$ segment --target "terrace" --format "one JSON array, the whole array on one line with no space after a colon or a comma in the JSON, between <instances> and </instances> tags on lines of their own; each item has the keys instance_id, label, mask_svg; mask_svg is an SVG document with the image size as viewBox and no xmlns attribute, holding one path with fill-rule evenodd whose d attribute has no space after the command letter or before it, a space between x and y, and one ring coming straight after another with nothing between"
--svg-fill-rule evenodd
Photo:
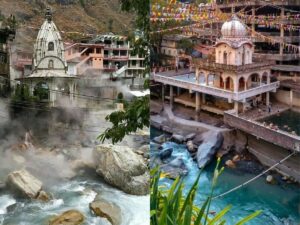
<instances>
[{"instance_id":1,"label":"terrace","mask_svg":"<svg viewBox=\"0 0 300 225\"><path fill-rule=\"evenodd\" d=\"M195 73L184 70L177 73L174 71L161 72L152 76L155 81L161 83L194 91L203 93L215 96L228 99L230 101L234 100L235 101L242 101L247 98L267 92L271 91L275 91L279 86L279 82L273 82L269 84L263 83L257 86L250 87L246 90L234 92L235 91L220 88L212 86L213 80L208 80L208 83L206 83L202 80L197 84L196 79Z\"/></svg>"}]
</instances>

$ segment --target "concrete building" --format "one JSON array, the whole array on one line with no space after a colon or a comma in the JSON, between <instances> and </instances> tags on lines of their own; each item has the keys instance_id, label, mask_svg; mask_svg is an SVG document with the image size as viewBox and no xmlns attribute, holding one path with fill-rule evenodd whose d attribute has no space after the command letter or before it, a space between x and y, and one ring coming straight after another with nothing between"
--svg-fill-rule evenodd
<instances>
[{"instance_id":1,"label":"concrete building","mask_svg":"<svg viewBox=\"0 0 300 225\"><path fill-rule=\"evenodd\" d=\"M224 23L221 30L222 34L221 38L217 40L215 47L215 62L208 59L194 59L195 73L184 71L180 74L160 73L154 75L154 80L163 84L169 86L170 94L169 99L172 107L174 101L180 103L194 107L197 113L202 109L216 113L221 114L225 111L233 108L236 113L244 111L252 105L262 102L268 106L270 102L270 92L275 92L279 86L279 81L271 82L271 70L272 62L267 61L263 62L255 62L252 57L254 51L254 47L251 39L248 35L245 25L234 15L231 20ZM188 98L184 99L185 94L189 94Z\"/></svg>"},{"instance_id":2,"label":"concrete building","mask_svg":"<svg viewBox=\"0 0 300 225\"><path fill-rule=\"evenodd\" d=\"M71 103L74 99L74 94L76 91L75 77L68 74L67 71L67 63L65 59L65 51L62 39L58 30L52 19L52 15L49 8L47 9L46 18L39 31L34 47L34 53L32 73L29 76L19 79L24 83L28 85L30 89L30 93L41 101L48 101L52 106L56 106L60 104L60 101L65 101L61 104L66 104L65 100Z\"/></svg>"}]
</instances>

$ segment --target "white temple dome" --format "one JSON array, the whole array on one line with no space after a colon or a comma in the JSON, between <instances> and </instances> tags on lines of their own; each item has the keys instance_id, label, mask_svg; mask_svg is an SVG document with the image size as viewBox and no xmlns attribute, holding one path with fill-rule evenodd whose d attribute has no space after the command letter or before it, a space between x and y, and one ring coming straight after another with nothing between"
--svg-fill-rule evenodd
<instances>
[{"instance_id":1,"label":"white temple dome","mask_svg":"<svg viewBox=\"0 0 300 225\"><path fill-rule=\"evenodd\" d=\"M236 15L233 15L230 21L226 21L222 26L221 31L223 39L224 38L242 38L247 37L247 30L245 25L240 21Z\"/></svg>"}]
</instances>

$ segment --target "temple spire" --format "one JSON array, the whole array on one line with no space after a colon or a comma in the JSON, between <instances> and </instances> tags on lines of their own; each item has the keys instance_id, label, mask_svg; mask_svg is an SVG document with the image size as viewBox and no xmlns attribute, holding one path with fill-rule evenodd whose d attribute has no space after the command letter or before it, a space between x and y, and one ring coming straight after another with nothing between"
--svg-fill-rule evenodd
<instances>
[{"instance_id":1,"label":"temple spire","mask_svg":"<svg viewBox=\"0 0 300 225\"><path fill-rule=\"evenodd\" d=\"M52 21L52 13L50 8L48 7L46 10L45 17L48 21L48 22Z\"/></svg>"}]
</instances>

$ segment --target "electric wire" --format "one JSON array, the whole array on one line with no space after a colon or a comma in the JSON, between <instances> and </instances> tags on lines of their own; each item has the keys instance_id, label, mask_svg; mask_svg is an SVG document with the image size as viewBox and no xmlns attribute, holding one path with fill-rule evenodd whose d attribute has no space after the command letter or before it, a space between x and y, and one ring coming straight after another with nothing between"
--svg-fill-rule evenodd
<instances>
[{"instance_id":1,"label":"electric wire","mask_svg":"<svg viewBox=\"0 0 300 225\"><path fill-rule=\"evenodd\" d=\"M237 186L223 193L212 198L213 200L219 198L223 197L243 187L259 178L265 174L269 171L273 169L280 164L281 164L292 156L296 154L296 151L293 151L293 152L270 167L261 173L245 182L240 185Z\"/></svg>"}]
</instances>

